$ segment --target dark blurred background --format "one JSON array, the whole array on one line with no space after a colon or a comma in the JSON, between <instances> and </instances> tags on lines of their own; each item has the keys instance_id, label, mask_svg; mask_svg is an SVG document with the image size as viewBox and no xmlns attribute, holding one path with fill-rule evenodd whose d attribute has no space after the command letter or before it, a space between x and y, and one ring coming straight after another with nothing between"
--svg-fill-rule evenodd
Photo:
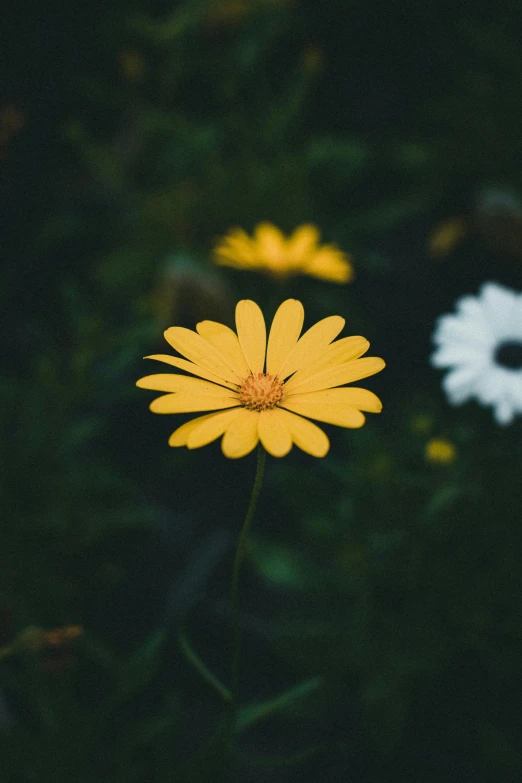
<instances>
[{"instance_id":1,"label":"dark blurred background","mask_svg":"<svg viewBox=\"0 0 522 783\"><path fill-rule=\"evenodd\" d=\"M360 4L347 0L114 0L110 3L6 5L0 30L0 254L4 270L0 294L5 326L1 373L3 518L0 531L0 780L131 783L352 780L359 783L521 780L520 680L522 656L521 423L500 429L489 412L474 404L450 408L440 388L441 374L429 365L434 320L488 279L522 291L522 6L516 2ZM232 754L223 747L224 704L188 659L179 637L180 629L215 675L226 682L230 652L229 582L233 553L254 477L254 456L236 462L223 458L218 443L193 452L166 445L181 417L153 417L135 380L150 371L140 357L166 350L162 330L208 318L232 324L236 300L253 297L271 318L275 299L301 299L309 323L336 312L348 319L345 334L364 334L388 367L367 384L383 399L384 411L356 432L326 427L333 447L323 461L294 450L284 461L270 459L241 588L245 635L240 718ZM210 262L215 239L237 224L249 232L268 219L287 232L308 221L353 257L356 278L346 286L295 277L281 291L262 275L219 268ZM433 438L449 439L456 452L444 465L431 461L426 447Z\"/></svg>"}]
</instances>

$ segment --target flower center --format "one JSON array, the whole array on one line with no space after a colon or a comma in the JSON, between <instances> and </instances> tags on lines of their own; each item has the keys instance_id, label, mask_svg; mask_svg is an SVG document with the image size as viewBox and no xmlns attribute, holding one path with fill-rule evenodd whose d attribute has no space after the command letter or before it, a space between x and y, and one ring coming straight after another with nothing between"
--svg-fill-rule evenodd
<instances>
[{"instance_id":1,"label":"flower center","mask_svg":"<svg viewBox=\"0 0 522 783\"><path fill-rule=\"evenodd\" d=\"M262 373L258 373L247 376L243 379L238 391L240 401L244 407L250 410L259 411L271 409L283 398L284 392L284 383L279 380L277 376Z\"/></svg>"},{"instance_id":2,"label":"flower center","mask_svg":"<svg viewBox=\"0 0 522 783\"><path fill-rule=\"evenodd\" d=\"M514 370L518 370L522 369L522 341L518 340L506 340L498 345L494 353L494 361L499 365L506 368Z\"/></svg>"}]
</instances>

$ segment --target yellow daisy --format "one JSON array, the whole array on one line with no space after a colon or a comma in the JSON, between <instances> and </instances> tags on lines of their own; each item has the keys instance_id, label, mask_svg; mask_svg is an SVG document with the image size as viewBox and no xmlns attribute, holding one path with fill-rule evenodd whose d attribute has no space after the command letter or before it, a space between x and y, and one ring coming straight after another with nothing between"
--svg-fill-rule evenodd
<instances>
[{"instance_id":1,"label":"yellow daisy","mask_svg":"<svg viewBox=\"0 0 522 783\"><path fill-rule=\"evenodd\" d=\"M353 269L349 256L333 245L319 245L320 233L314 225L306 224L298 227L288 238L272 223L260 223L255 229L252 239L242 228L235 228L222 238L214 250L214 259L217 264L242 269L265 272L277 278L282 278L299 274L304 274L332 282L345 283L353 278Z\"/></svg>"},{"instance_id":2,"label":"yellow daisy","mask_svg":"<svg viewBox=\"0 0 522 783\"><path fill-rule=\"evenodd\" d=\"M152 401L150 408L153 412L167 414L213 411L179 426L170 437L169 444L176 447L200 448L222 436L222 451L227 458L240 458L251 452L259 441L272 456L281 457L289 453L293 443L312 456L323 457L329 449L329 440L323 431L305 417L347 428L360 428L366 420L362 411L381 412L382 404L375 394L363 388L337 388L379 372L386 365L380 357L359 358L368 350L369 342L361 336L346 337L333 343L346 322L341 316L331 316L320 321L300 336L304 320L304 308L300 301L289 299L280 305L273 320L267 342L265 321L261 309L251 300L241 300L236 307L236 333L226 326L209 320L197 323L196 332L182 327L171 327L164 332L168 343L185 358L167 355L147 356L199 377L171 373L150 375L139 380L136 386L168 393Z\"/></svg>"}]
</instances>

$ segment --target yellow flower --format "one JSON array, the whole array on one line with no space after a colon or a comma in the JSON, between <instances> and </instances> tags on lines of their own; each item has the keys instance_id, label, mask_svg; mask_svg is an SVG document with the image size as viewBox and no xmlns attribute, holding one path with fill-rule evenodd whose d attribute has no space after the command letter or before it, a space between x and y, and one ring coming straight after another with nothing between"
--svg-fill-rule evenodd
<instances>
[{"instance_id":1,"label":"yellow flower","mask_svg":"<svg viewBox=\"0 0 522 783\"><path fill-rule=\"evenodd\" d=\"M305 417L347 428L360 428L366 420L362 411L381 412L382 405L376 394L361 388L337 388L379 372L386 365L380 357L359 358L368 350L369 342L361 336L346 337L333 343L346 322L341 316L331 316L320 321L300 336L304 320L304 308L298 300L288 299L280 305L273 320L267 342L265 321L259 306L251 300L241 300L236 307L236 333L222 324L208 320L197 323L196 332L182 327L171 327L164 332L168 343L185 358L168 355L147 356L199 377L171 373L151 375L139 380L136 386L168 393L152 401L150 408L153 412L167 414L213 411L181 425L170 437L169 444L175 447L199 448L223 436L222 451L228 458L240 458L251 452L260 440L266 451L276 457L286 456L294 443L305 452L317 457L325 456L329 448L328 438L322 430Z\"/></svg>"},{"instance_id":2,"label":"yellow flower","mask_svg":"<svg viewBox=\"0 0 522 783\"><path fill-rule=\"evenodd\" d=\"M457 454L457 450L454 444L446 438L431 438L426 445L425 457L428 462L442 464L451 464L456 458Z\"/></svg>"},{"instance_id":3,"label":"yellow flower","mask_svg":"<svg viewBox=\"0 0 522 783\"><path fill-rule=\"evenodd\" d=\"M346 283L353 278L353 269L348 256L333 245L318 245L320 234L314 225L306 224L297 228L288 238L272 223L260 223L256 228L252 238L239 228L234 228L225 235L214 250L214 259L217 264L241 269L261 271L279 278L300 274L304 274L337 283Z\"/></svg>"}]
</instances>

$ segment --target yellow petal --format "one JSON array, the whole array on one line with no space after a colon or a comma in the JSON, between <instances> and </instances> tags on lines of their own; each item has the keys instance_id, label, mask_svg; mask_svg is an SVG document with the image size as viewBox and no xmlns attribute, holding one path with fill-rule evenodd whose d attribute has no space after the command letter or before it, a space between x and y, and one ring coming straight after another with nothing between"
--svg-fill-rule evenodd
<instances>
[{"instance_id":1,"label":"yellow petal","mask_svg":"<svg viewBox=\"0 0 522 783\"><path fill-rule=\"evenodd\" d=\"M350 336L336 341L328 346L323 353L316 361L297 371L286 384L286 389L289 390L302 381L312 377L330 368L358 358L368 350L370 344L363 336Z\"/></svg>"},{"instance_id":2,"label":"yellow petal","mask_svg":"<svg viewBox=\"0 0 522 783\"><path fill-rule=\"evenodd\" d=\"M235 374L223 355L211 345L208 341L192 330L181 327L171 327L164 332L165 338L173 348L196 364L212 372L231 383L235 383L237 379Z\"/></svg>"},{"instance_id":3,"label":"yellow petal","mask_svg":"<svg viewBox=\"0 0 522 783\"><path fill-rule=\"evenodd\" d=\"M264 318L261 310L257 304L251 300L240 300L236 307L236 327L240 345L249 368L252 373L256 373L263 372L266 348L266 328Z\"/></svg>"},{"instance_id":4,"label":"yellow petal","mask_svg":"<svg viewBox=\"0 0 522 783\"><path fill-rule=\"evenodd\" d=\"M202 422L190 431L187 440L187 445L189 449L195 449L207 445L221 436L233 420L239 414L240 409L236 408L212 414L207 417L203 417L197 421Z\"/></svg>"},{"instance_id":5,"label":"yellow petal","mask_svg":"<svg viewBox=\"0 0 522 783\"><path fill-rule=\"evenodd\" d=\"M199 417L197 417L185 423L176 429L171 435L169 439L169 445L172 447L177 447L186 446L189 434L196 428L200 426L205 420L210 419L221 414L212 413Z\"/></svg>"},{"instance_id":6,"label":"yellow petal","mask_svg":"<svg viewBox=\"0 0 522 783\"><path fill-rule=\"evenodd\" d=\"M238 229L230 232L214 250L215 260L220 263L234 262L231 264L240 267L251 267L256 265L256 256L254 244L249 236L242 230L242 229Z\"/></svg>"},{"instance_id":7,"label":"yellow petal","mask_svg":"<svg viewBox=\"0 0 522 783\"><path fill-rule=\"evenodd\" d=\"M348 282L353 276L353 267L349 260L349 256L332 246L326 245L310 257L303 269L306 274L333 282L344 283Z\"/></svg>"},{"instance_id":8,"label":"yellow petal","mask_svg":"<svg viewBox=\"0 0 522 783\"><path fill-rule=\"evenodd\" d=\"M297 342L304 322L304 308L299 300L289 299L280 305L274 317L269 334L267 353L267 373L277 375L284 361Z\"/></svg>"},{"instance_id":9,"label":"yellow petal","mask_svg":"<svg viewBox=\"0 0 522 783\"><path fill-rule=\"evenodd\" d=\"M207 320L201 322L196 325L196 329L199 334L216 348L226 359L234 370L239 379L245 377L250 372L237 336L229 327L214 321Z\"/></svg>"},{"instance_id":10,"label":"yellow petal","mask_svg":"<svg viewBox=\"0 0 522 783\"><path fill-rule=\"evenodd\" d=\"M267 263L276 265L281 256L284 243L284 235L277 227L270 223L261 223L256 227L254 235L257 245L257 250L259 254Z\"/></svg>"},{"instance_id":11,"label":"yellow petal","mask_svg":"<svg viewBox=\"0 0 522 783\"><path fill-rule=\"evenodd\" d=\"M361 411L349 406L343 407L336 405L312 401L301 400L299 395L283 402L284 407L288 410L303 416L327 423L348 428L357 428L362 426L365 421L364 415Z\"/></svg>"},{"instance_id":12,"label":"yellow petal","mask_svg":"<svg viewBox=\"0 0 522 783\"><path fill-rule=\"evenodd\" d=\"M352 407L374 413L379 413L382 409L382 404L379 398L372 392L366 389L358 387L348 387L314 391L309 393L293 394L284 399L281 404L286 406L286 399L292 402L305 402L320 405L325 404L332 405L336 405L340 407Z\"/></svg>"},{"instance_id":13,"label":"yellow petal","mask_svg":"<svg viewBox=\"0 0 522 783\"><path fill-rule=\"evenodd\" d=\"M228 398L235 392L230 391L222 386L196 378L173 373L167 373L163 374L156 374L147 376L137 381L136 385L141 388L167 392L179 392L188 394L193 393L200 395L225 396Z\"/></svg>"},{"instance_id":14,"label":"yellow petal","mask_svg":"<svg viewBox=\"0 0 522 783\"><path fill-rule=\"evenodd\" d=\"M306 224L297 228L287 241L286 250L287 255L295 265L303 265L311 254L315 249L320 237L319 232L315 226L311 224Z\"/></svg>"},{"instance_id":15,"label":"yellow petal","mask_svg":"<svg viewBox=\"0 0 522 783\"><path fill-rule=\"evenodd\" d=\"M208 370L205 369L186 360L176 357L168 355L150 355L143 358L159 361L173 366L220 385L234 390L237 389L237 385L223 379Z\"/></svg>"},{"instance_id":16,"label":"yellow petal","mask_svg":"<svg viewBox=\"0 0 522 783\"><path fill-rule=\"evenodd\" d=\"M345 324L345 319L339 316L330 316L320 321L311 327L299 340L284 362L279 372L280 378L283 380L297 370L310 364L318 359L343 328Z\"/></svg>"},{"instance_id":17,"label":"yellow petal","mask_svg":"<svg viewBox=\"0 0 522 783\"><path fill-rule=\"evenodd\" d=\"M239 406L239 400L237 396L229 395L226 392L221 395L200 394L188 393L179 393L167 394L153 400L149 407L152 412L163 414L200 412L225 409Z\"/></svg>"},{"instance_id":18,"label":"yellow petal","mask_svg":"<svg viewBox=\"0 0 522 783\"><path fill-rule=\"evenodd\" d=\"M292 449L292 439L288 428L285 423L284 413L281 409L275 408L270 410L265 410L260 413L258 419L258 432L260 441L266 450L274 457L283 457Z\"/></svg>"},{"instance_id":19,"label":"yellow petal","mask_svg":"<svg viewBox=\"0 0 522 783\"><path fill-rule=\"evenodd\" d=\"M283 418L285 425L289 431L293 442L301 449L307 453L315 457L324 457L328 451L330 446L328 438L324 432L316 425L309 420L281 408L277 408L278 412Z\"/></svg>"},{"instance_id":20,"label":"yellow petal","mask_svg":"<svg viewBox=\"0 0 522 783\"><path fill-rule=\"evenodd\" d=\"M380 357L366 357L341 364L327 369L303 380L297 380L291 379L286 386L286 394L313 392L319 390L332 388L350 383L375 374L383 369L385 363Z\"/></svg>"},{"instance_id":21,"label":"yellow petal","mask_svg":"<svg viewBox=\"0 0 522 783\"><path fill-rule=\"evenodd\" d=\"M259 414L253 411L250 411L245 408L241 408L226 430L222 442L222 448L223 454L227 457L236 459L245 456L253 450L258 442L258 420Z\"/></svg>"},{"instance_id":22,"label":"yellow petal","mask_svg":"<svg viewBox=\"0 0 522 783\"><path fill-rule=\"evenodd\" d=\"M253 242L249 235L241 228L236 228L231 230L220 240L220 244L216 245L219 248L223 246L243 250L251 249L253 245Z\"/></svg>"}]
</instances>

